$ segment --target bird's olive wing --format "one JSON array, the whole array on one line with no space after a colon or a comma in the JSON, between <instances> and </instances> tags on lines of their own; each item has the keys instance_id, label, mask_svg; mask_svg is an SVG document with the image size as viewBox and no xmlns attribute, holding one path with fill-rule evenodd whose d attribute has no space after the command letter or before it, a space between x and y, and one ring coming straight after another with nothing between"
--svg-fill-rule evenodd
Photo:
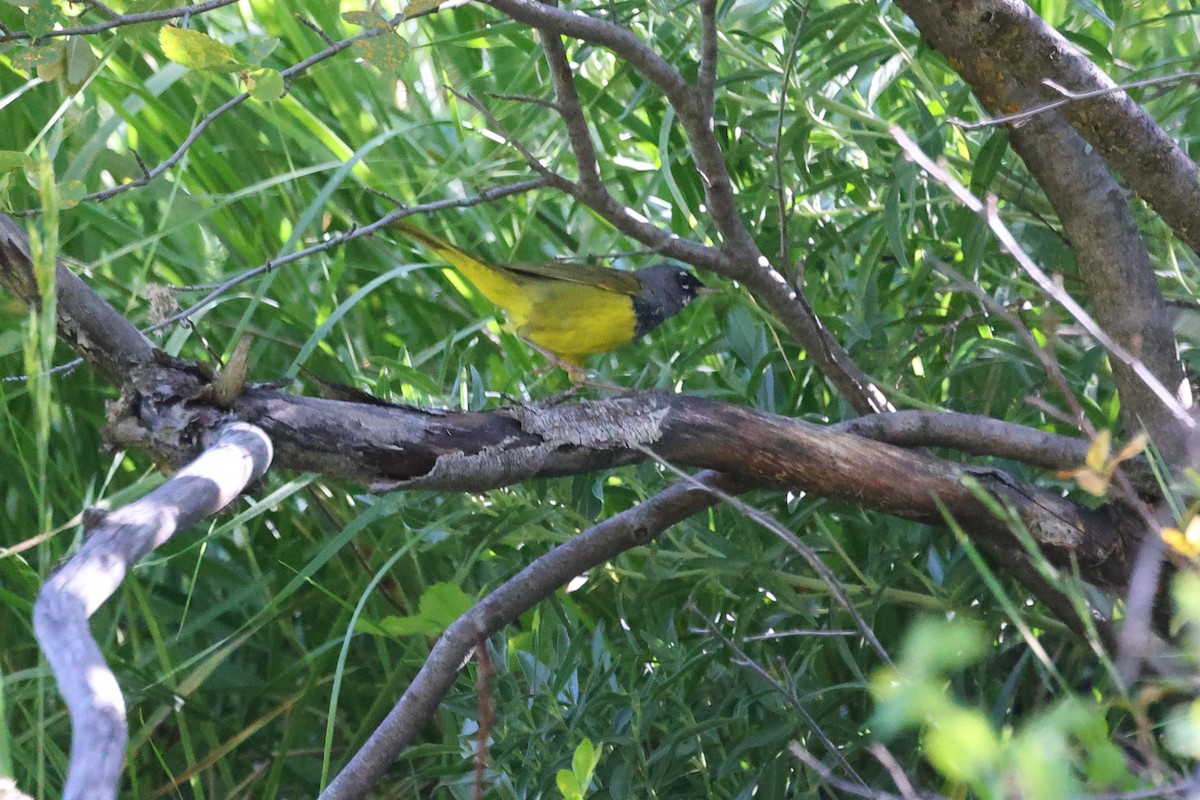
<instances>
[{"instance_id":1,"label":"bird's olive wing","mask_svg":"<svg viewBox=\"0 0 1200 800\"><path fill-rule=\"evenodd\" d=\"M548 263L528 263L504 265L503 269L532 279L559 280L602 289L633 297L639 294L642 285L640 279L633 273L585 263L550 262Z\"/></svg>"}]
</instances>

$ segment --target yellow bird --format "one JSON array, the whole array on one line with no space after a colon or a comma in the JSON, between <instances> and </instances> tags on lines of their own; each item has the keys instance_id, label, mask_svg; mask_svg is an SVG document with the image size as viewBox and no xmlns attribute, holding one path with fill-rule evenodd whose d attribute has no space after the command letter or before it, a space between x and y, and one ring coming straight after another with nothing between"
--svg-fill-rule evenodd
<instances>
[{"instance_id":1,"label":"yellow bird","mask_svg":"<svg viewBox=\"0 0 1200 800\"><path fill-rule=\"evenodd\" d=\"M589 264L565 263L490 265L406 222L398 221L392 225L461 272L487 299L505 311L516 333L562 368L578 383L583 376L582 363L587 356L612 350L634 340L681 311L697 295L712 292L696 276L677 265L662 263L632 273Z\"/></svg>"}]
</instances>

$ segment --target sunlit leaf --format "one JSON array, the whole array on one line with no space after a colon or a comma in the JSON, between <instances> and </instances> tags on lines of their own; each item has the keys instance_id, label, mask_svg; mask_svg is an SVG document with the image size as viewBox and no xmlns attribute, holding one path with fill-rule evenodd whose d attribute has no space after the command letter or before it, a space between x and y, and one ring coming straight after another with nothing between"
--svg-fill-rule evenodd
<instances>
[{"instance_id":1,"label":"sunlit leaf","mask_svg":"<svg viewBox=\"0 0 1200 800\"><path fill-rule=\"evenodd\" d=\"M1173 528L1167 528L1162 530L1160 535L1164 542L1181 554L1189 558L1195 558L1200 557L1200 514L1192 518L1183 532Z\"/></svg>"},{"instance_id":2,"label":"sunlit leaf","mask_svg":"<svg viewBox=\"0 0 1200 800\"><path fill-rule=\"evenodd\" d=\"M583 789L574 773L568 770L563 769L558 771L556 778L556 785L564 800L582 800L583 796Z\"/></svg>"},{"instance_id":3,"label":"sunlit leaf","mask_svg":"<svg viewBox=\"0 0 1200 800\"><path fill-rule=\"evenodd\" d=\"M371 11L351 11L343 13L342 18L351 24L367 28L385 28L390 27L388 21L376 13Z\"/></svg>"},{"instance_id":4,"label":"sunlit leaf","mask_svg":"<svg viewBox=\"0 0 1200 800\"><path fill-rule=\"evenodd\" d=\"M1094 471L1101 472L1107 466L1111 453L1111 432L1106 429L1099 432L1089 447L1085 460L1085 465Z\"/></svg>"},{"instance_id":5,"label":"sunlit leaf","mask_svg":"<svg viewBox=\"0 0 1200 800\"><path fill-rule=\"evenodd\" d=\"M159 42L166 56L173 61L189 68L203 71L226 72L236 71L243 66L238 60L229 46L200 32L168 25L160 29Z\"/></svg>"},{"instance_id":6,"label":"sunlit leaf","mask_svg":"<svg viewBox=\"0 0 1200 800\"><path fill-rule=\"evenodd\" d=\"M982 773L995 766L1000 751L999 742L995 732L981 714L964 709L952 709L944 712L932 725L926 735L925 744L930 762L951 780L971 782L979 779Z\"/></svg>"},{"instance_id":7,"label":"sunlit leaf","mask_svg":"<svg viewBox=\"0 0 1200 800\"><path fill-rule=\"evenodd\" d=\"M32 159L24 153L19 151L0 151L0 173L5 173L25 169L32 165Z\"/></svg>"},{"instance_id":8,"label":"sunlit leaf","mask_svg":"<svg viewBox=\"0 0 1200 800\"><path fill-rule=\"evenodd\" d=\"M396 34L387 33L367 39L354 42L353 48L357 55L385 74L395 74L401 69L409 51L408 42L402 37Z\"/></svg>"}]
</instances>

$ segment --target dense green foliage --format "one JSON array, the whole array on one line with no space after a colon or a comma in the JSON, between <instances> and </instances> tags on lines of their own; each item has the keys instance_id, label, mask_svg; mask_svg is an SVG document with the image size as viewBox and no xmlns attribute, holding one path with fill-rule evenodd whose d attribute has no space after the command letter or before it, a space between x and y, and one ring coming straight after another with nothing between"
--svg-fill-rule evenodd
<instances>
[{"instance_id":1,"label":"dense green foliage","mask_svg":"<svg viewBox=\"0 0 1200 800\"><path fill-rule=\"evenodd\" d=\"M492 640L490 797L553 797L585 736L599 753L589 797L816 797L822 779L787 752L799 740L838 775L890 790L893 779L867 749L879 730L916 784L958 795L997 796L1013 769L1030 777L1029 798L1147 786L1155 776L1125 763L1174 756L1154 746L1144 703L1114 679L1105 659L1001 576L991 575L956 535L808 497L761 490L747 498L818 549L914 689L877 707L871 681L883 665L802 558L771 533L723 506L596 570ZM426 657L438 622L574 533L655 493L672 478L649 465L468 495L374 495L315 477L272 473L248 502L153 554L95 617L93 628L118 672L130 709L129 797L311 797L373 729ZM1074 434L1052 411L1063 405L1018 337L936 273L929 259L951 262L1049 342L1097 428L1114 427L1118 413L1103 352L1064 330L1064 319L1000 251L979 218L955 205L902 156L886 129L898 124L980 193L993 192L1031 255L1076 288L1072 257L1042 196L996 130L964 132L945 120L980 116L971 94L896 8L869 2L722 2L716 119L743 216L762 248L803 281L817 315L900 406L956 409ZM214 283L408 205L466 196L531 175L507 135L568 176L575 169L560 119L530 99L553 100L537 35L485 7L468 5L400 24L408 49L387 74L345 52L296 75L282 100L252 98L213 121L174 167L144 187L63 209L57 221L61 253L80 262L80 274L139 325L156 321L150 297L192 304ZM503 327L493 307L406 242L383 233L288 264L243 284L157 342L187 359L220 360L249 335L256 381L293 376L310 393L305 370L398 402L472 409L546 396L567 385ZM38 583L77 541L81 508L135 498L162 480L142 454L104 451L100 432L111 391L85 368L50 380L0 382L2 537L0 555L0 675L3 679L0 769L36 797L54 797L63 781L70 727L29 627ZM157 23L87 37L98 62L75 92L63 77L43 83L11 64L27 42L0 51L0 150L28 153L32 165L5 174L0 199L9 210L41 207L36 165L45 161L67 198L132 179L168 158L207 114L245 88L237 73L192 71L164 57ZM627 386L674 388L814 421L844 420L850 413L785 333L740 286L703 276L721 289L634 345L592 360L598 379ZM638 73L603 49L567 41L608 187L646 217L683 238L713 239L699 176L670 109ZM546 188L417 220L460 246L498 261L611 256L623 268L646 264L634 245L577 202ZM1194 65L1200 18L1189 3L1044 0L1033 7L1121 81ZM190 18L190 27L229 45L236 59L282 71L327 46L297 15L338 40L360 31L336 4L250 1ZM423 737L395 766L381 797L470 797L479 697L472 665ZM693 78L700 36L696 3L599 3ZM0 305L0 375L22 376L38 366L37 328L15 300ZM1200 106L1183 83L1141 96L1161 124L1200 157ZM1147 238L1169 296L1192 298L1195 264L1146 212ZM900 657L911 624L925 614L973 621L952 635L923 628ZM22 31L28 10L4 4L0 23ZM447 89L485 103L503 131ZM756 671L706 626L711 624L771 676ZM947 739L970 750L965 765L946 755ZM932 716L944 723L940 741L919 731ZM1040 779L1038 769L1068 763L1075 771ZM395 620L422 612L430 627Z\"/></svg>"}]
</instances>

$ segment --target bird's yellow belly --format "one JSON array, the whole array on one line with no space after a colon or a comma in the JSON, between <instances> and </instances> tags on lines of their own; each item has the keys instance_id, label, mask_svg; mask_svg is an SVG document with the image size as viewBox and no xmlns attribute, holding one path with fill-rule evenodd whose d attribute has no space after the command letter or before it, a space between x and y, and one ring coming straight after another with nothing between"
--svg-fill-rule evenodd
<instances>
[{"instance_id":1,"label":"bird's yellow belly","mask_svg":"<svg viewBox=\"0 0 1200 800\"><path fill-rule=\"evenodd\" d=\"M601 289L575 284L557 284L537 287L528 314L511 320L518 334L566 361L578 363L586 356L609 351L633 340L636 323L632 298Z\"/></svg>"}]
</instances>

